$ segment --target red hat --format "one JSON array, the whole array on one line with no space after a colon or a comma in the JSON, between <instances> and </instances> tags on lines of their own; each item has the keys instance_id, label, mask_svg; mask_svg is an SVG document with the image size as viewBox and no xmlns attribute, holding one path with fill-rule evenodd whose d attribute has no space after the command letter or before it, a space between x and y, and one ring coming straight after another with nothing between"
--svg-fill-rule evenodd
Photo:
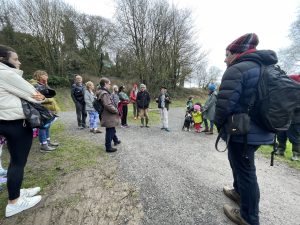
<instances>
[{"instance_id":1,"label":"red hat","mask_svg":"<svg viewBox=\"0 0 300 225\"><path fill-rule=\"evenodd\" d=\"M232 53L241 53L251 49L255 49L259 42L258 36L254 33L248 33L240 37L227 46L226 50L230 51Z\"/></svg>"}]
</instances>

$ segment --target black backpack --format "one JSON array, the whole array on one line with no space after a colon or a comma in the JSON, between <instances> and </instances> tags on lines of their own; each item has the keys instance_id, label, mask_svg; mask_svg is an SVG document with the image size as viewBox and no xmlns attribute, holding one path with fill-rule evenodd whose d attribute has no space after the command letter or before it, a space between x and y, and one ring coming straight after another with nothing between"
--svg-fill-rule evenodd
<instances>
[{"instance_id":1,"label":"black backpack","mask_svg":"<svg viewBox=\"0 0 300 225\"><path fill-rule=\"evenodd\" d=\"M285 72L277 65L270 65L266 66L258 62L261 67L261 74L258 82L257 89L256 93L252 97L249 106L249 114L252 120L259 126L267 131L275 133L275 136L273 146L273 150L271 154L271 166L273 166L274 156L275 152L277 151L276 134L281 131L287 131L292 121L296 109L300 107L300 84L293 80L288 77Z\"/></svg>"},{"instance_id":2,"label":"black backpack","mask_svg":"<svg viewBox=\"0 0 300 225\"><path fill-rule=\"evenodd\" d=\"M277 65L270 65L266 66L261 64L261 74L258 82L256 95L253 95L250 104L251 104L249 114L251 118L257 125L270 132L276 133L280 131L284 131L288 130L292 120L294 113L295 109L300 107L300 84L293 80L288 77L285 72Z\"/></svg>"},{"instance_id":3,"label":"black backpack","mask_svg":"<svg viewBox=\"0 0 300 225\"><path fill-rule=\"evenodd\" d=\"M103 105L101 101L101 99L95 98L93 102L93 106L95 109L99 114L100 118L102 118L102 114L104 109Z\"/></svg>"}]
</instances>

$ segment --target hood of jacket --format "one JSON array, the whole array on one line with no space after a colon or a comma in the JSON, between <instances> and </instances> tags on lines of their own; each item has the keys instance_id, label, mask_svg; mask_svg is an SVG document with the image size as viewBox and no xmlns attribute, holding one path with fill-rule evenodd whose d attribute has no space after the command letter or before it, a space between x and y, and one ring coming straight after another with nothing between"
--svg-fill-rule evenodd
<instances>
[{"instance_id":1,"label":"hood of jacket","mask_svg":"<svg viewBox=\"0 0 300 225\"><path fill-rule=\"evenodd\" d=\"M261 63L265 65L272 65L277 63L279 61L275 52L271 50L259 50L248 54L242 55L233 62L232 65L245 61L252 61Z\"/></svg>"}]
</instances>

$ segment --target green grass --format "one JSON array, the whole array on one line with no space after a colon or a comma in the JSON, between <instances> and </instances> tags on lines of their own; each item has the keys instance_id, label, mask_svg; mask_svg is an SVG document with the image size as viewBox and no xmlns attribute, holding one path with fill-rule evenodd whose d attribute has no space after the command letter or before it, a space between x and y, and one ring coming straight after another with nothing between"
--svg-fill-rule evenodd
<instances>
[{"instance_id":1,"label":"green grass","mask_svg":"<svg viewBox=\"0 0 300 225\"><path fill-rule=\"evenodd\" d=\"M160 123L160 113L157 107L157 104L155 103L150 103L149 112L149 125L156 125ZM129 125L132 124L137 125L141 124L141 123L140 119L134 120L133 113L133 108L132 104L129 104L128 107L128 111L127 120Z\"/></svg>"},{"instance_id":2,"label":"green grass","mask_svg":"<svg viewBox=\"0 0 300 225\"><path fill-rule=\"evenodd\" d=\"M57 88L56 90L56 94L55 99L57 102L61 111L71 111L75 110L75 106L73 101L71 97L71 90L68 88Z\"/></svg>"},{"instance_id":3,"label":"green grass","mask_svg":"<svg viewBox=\"0 0 300 225\"><path fill-rule=\"evenodd\" d=\"M275 156L274 160L274 164L276 164L276 161L287 163L290 167L298 169L300 169L300 162L292 161L290 160L292 156L292 147L291 143L287 142L287 147L285 152L285 156ZM261 146L259 150L265 157L270 158L271 158L271 152L273 151L273 147L271 146Z\"/></svg>"},{"instance_id":4,"label":"green grass","mask_svg":"<svg viewBox=\"0 0 300 225\"><path fill-rule=\"evenodd\" d=\"M22 187L26 188L30 187L39 186L44 189L58 180L60 176L78 170L96 165L98 157L105 157L104 151L103 147L94 144L86 140L80 139L67 135L64 131L65 129L63 123L57 122L51 126L51 138L58 141L60 144L59 148L55 151L50 153L40 153L38 139L36 138L33 143L32 147L25 170L23 183ZM4 213L7 202L7 190L0 192L0 218L4 218ZM3 160L4 168L8 166L9 157L6 147L3 153Z\"/></svg>"}]
</instances>

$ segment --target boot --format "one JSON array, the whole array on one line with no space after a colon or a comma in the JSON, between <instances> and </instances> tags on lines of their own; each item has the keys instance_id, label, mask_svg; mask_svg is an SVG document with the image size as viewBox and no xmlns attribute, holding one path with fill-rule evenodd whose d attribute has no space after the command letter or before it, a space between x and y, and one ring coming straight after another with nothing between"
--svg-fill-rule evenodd
<instances>
[{"instance_id":1,"label":"boot","mask_svg":"<svg viewBox=\"0 0 300 225\"><path fill-rule=\"evenodd\" d=\"M205 129L201 132L206 132L204 133L209 132L208 126L205 126Z\"/></svg>"},{"instance_id":2,"label":"boot","mask_svg":"<svg viewBox=\"0 0 300 225\"><path fill-rule=\"evenodd\" d=\"M141 118L141 127L144 127L144 118Z\"/></svg>"},{"instance_id":3,"label":"boot","mask_svg":"<svg viewBox=\"0 0 300 225\"><path fill-rule=\"evenodd\" d=\"M55 150L57 148L51 147L47 144L42 144L40 150L40 152L50 152Z\"/></svg>"},{"instance_id":4,"label":"boot","mask_svg":"<svg viewBox=\"0 0 300 225\"><path fill-rule=\"evenodd\" d=\"M275 155L284 156L284 153L286 148L286 144L284 143L280 143L280 141L276 152L275 151Z\"/></svg>"},{"instance_id":5,"label":"boot","mask_svg":"<svg viewBox=\"0 0 300 225\"><path fill-rule=\"evenodd\" d=\"M300 144L292 144L292 148L293 156L291 159L293 161L299 161L300 159Z\"/></svg>"},{"instance_id":6,"label":"boot","mask_svg":"<svg viewBox=\"0 0 300 225\"><path fill-rule=\"evenodd\" d=\"M232 221L237 224L240 225L251 225L245 221L241 216L240 214L240 210L238 209L236 209L227 204L225 204L223 208L224 210L225 215Z\"/></svg>"},{"instance_id":7,"label":"boot","mask_svg":"<svg viewBox=\"0 0 300 225\"><path fill-rule=\"evenodd\" d=\"M148 118L144 119L146 120L146 128L149 128L148 124L149 120Z\"/></svg>"},{"instance_id":8,"label":"boot","mask_svg":"<svg viewBox=\"0 0 300 225\"><path fill-rule=\"evenodd\" d=\"M204 134L206 134L210 135L213 134L213 128L209 128L211 129L209 131Z\"/></svg>"},{"instance_id":9,"label":"boot","mask_svg":"<svg viewBox=\"0 0 300 225\"><path fill-rule=\"evenodd\" d=\"M240 206L240 195L234 190L236 189L230 188L225 186L224 188L223 186L223 192L224 194L238 205Z\"/></svg>"}]
</instances>

